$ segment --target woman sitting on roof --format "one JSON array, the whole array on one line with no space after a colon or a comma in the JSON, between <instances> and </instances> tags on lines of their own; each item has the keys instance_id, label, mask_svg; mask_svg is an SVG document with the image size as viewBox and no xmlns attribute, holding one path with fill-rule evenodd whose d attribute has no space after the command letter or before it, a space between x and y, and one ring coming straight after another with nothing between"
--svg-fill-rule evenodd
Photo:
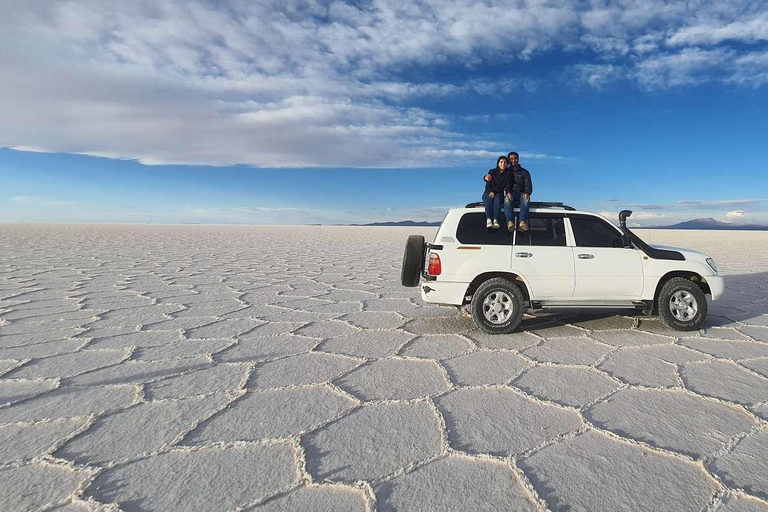
<instances>
[{"instance_id":1,"label":"woman sitting on roof","mask_svg":"<svg viewBox=\"0 0 768 512\"><path fill-rule=\"evenodd\" d=\"M499 219L505 195L505 188L507 188L507 180L509 176L509 172L507 172L508 162L506 156L500 156L497 160L497 166L489 171L490 180L485 182L485 191L483 195L483 202L485 203L486 227L496 229L500 228Z\"/></svg>"}]
</instances>

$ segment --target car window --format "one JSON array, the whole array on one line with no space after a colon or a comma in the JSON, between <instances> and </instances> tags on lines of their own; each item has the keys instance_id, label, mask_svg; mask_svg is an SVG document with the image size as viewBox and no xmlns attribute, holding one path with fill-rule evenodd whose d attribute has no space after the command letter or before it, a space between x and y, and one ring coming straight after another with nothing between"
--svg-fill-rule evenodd
<instances>
[{"instance_id":1,"label":"car window","mask_svg":"<svg viewBox=\"0 0 768 512\"><path fill-rule=\"evenodd\" d=\"M553 215L539 216L532 214L528 220L529 231L525 232L518 232L515 239L515 245L528 246L566 246L566 238L563 217L562 215Z\"/></svg>"},{"instance_id":2,"label":"car window","mask_svg":"<svg viewBox=\"0 0 768 512\"><path fill-rule=\"evenodd\" d=\"M600 247L619 248L623 247L622 238L618 231L609 225L604 221L595 218L573 217L570 220L574 235L576 245L580 247Z\"/></svg>"},{"instance_id":3,"label":"car window","mask_svg":"<svg viewBox=\"0 0 768 512\"><path fill-rule=\"evenodd\" d=\"M456 237L459 242L463 244L482 245L511 245L511 234L506 231L506 220L502 214L500 219L498 219L502 227L501 229L487 229L485 216L484 212L474 212L464 214L460 220L457 229Z\"/></svg>"}]
</instances>

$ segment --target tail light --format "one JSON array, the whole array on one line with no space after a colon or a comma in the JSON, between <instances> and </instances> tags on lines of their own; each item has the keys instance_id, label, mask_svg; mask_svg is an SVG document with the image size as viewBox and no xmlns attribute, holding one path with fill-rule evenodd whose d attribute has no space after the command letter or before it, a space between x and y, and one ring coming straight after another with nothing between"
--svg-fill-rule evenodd
<instances>
[{"instance_id":1,"label":"tail light","mask_svg":"<svg viewBox=\"0 0 768 512\"><path fill-rule=\"evenodd\" d=\"M428 274L431 275L441 275L441 261L439 255L435 253L430 253L429 257Z\"/></svg>"}]
</instances>

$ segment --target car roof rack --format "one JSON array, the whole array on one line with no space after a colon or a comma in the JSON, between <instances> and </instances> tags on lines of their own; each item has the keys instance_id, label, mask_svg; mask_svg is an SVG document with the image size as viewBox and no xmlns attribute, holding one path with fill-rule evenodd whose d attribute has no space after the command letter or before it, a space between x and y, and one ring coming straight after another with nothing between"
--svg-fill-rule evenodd
<instances>
[{"instance_id":1,"label":"car roof rack","mask_svg":"<svg viewBox=\"0 0 768 512\"><path fill-rule=\"evenodd\" d=\"M530 208L561 208L568 211L575 211L575 208L572 207L561 202L530 202ZM486 206L484 202L476 202L474 203L470 203L465 206L465 208L478 208Z\"/></svg>"}]
</instances>

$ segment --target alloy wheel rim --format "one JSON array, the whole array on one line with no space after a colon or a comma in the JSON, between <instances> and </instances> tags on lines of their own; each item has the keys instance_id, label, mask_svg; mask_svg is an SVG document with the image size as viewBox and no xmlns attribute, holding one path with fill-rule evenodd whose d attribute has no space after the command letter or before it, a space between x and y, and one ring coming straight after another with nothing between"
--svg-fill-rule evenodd
<instances>
[{"instance_id":1,"label":"alloy wheel rim","mask_svg":"<svg viewBox=\"0 0 768 512\"><path fill-rule=\"evenodd\" d=\"M507 293L503 291L497 291L489 294L483 301L483 313L486 320L495 325L500 325L506 322L511 316L514 310L514 305L511 296Z\"/></svg>"},{"instance_id":2,"label":"alloy wheel rim","mask_svg":"<svg viewBox=\"0 0 768 512\"><path fill-rule=\"evenodd\" d=\"M675 318L680 321L689 321L695 317L698 311L698 304L694 296L689 292L681 290L671 295L669 302L669 310Z\"/></svg>"}]
</instances>

